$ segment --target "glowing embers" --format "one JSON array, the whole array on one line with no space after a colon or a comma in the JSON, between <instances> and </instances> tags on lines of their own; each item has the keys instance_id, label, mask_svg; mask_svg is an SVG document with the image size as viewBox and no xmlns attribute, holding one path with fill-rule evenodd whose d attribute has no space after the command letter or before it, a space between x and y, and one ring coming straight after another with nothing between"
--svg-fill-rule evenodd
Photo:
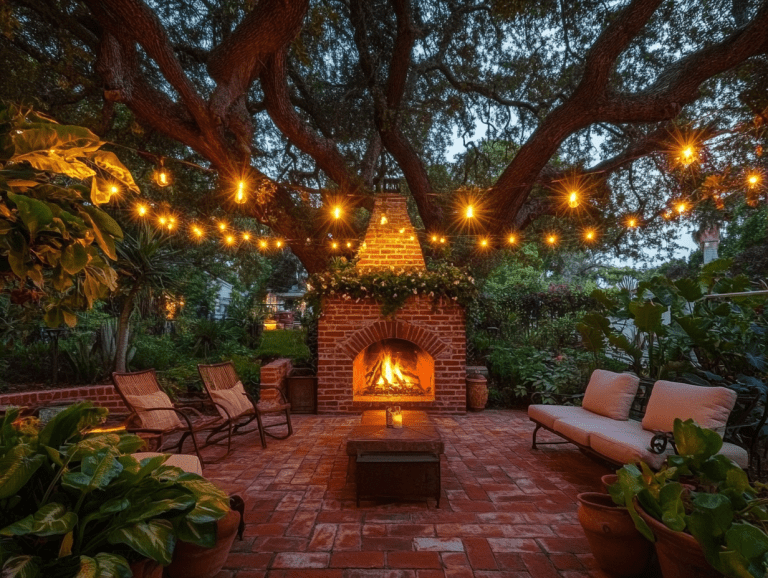
<instances>
[{"instance_id":1,"label":"glowing embers","mask_svg":"<svg viewBox=\"0 0 768 578\"><path fill-rule=\"evenodd\" d=\"M435 401L434 377L434 360L430 355L413 343L400 339L386 339L369 346L358 354L353 363L353 401Z\"/></svg>"}]
</instances>

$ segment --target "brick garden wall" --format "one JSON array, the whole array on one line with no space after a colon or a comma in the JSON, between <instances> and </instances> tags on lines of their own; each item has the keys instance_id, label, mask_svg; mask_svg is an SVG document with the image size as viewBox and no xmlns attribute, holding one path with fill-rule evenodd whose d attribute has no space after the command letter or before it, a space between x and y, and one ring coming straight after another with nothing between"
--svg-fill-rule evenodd
<instances>
[{"instance_id":1,"label":"brick garden wall","mask_svg":"<svg viewBox=\"0 0 768 578\"><path fill-rule=\"evenodd\" d=\"M435 402L401 402L400 407L407 409L420 409L437 413L464 413L466 409L466 354L465 315L462 307L451 302L435 308L431 300L413 296L391 319L382 319L379 304L369 300L356 303L340 299L328 299L324 301L318 329L318 414L359 413L366 409L386 407L386 402L352 402L353 362L356 355L369 344L387 338L407 339L433 355L435 363Z\"/></svg>"},{"instance_id":2,"label":"brick garden wall","mask_svg":"<svg viewBox=\"0 0 768 578\"><path fill-rule=\"evenodd\" d=\"M127 415L129 411L111 384L87 386L63 389L54 389L42 391L38 391L4 394L0 395L0 406L22 406L31 407L81 401L92 401L95 405L108 408L111 415Z\"/></svg>"}]
</instances>

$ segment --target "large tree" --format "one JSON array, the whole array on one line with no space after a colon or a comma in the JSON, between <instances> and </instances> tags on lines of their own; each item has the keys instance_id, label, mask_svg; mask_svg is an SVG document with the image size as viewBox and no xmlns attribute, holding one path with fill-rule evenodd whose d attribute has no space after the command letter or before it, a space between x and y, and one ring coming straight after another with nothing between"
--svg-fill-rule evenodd
<instances>
[{"instance_id":1,"label":"large tree","mask_svg":"<svg viewBox=\"0 0 768 578\"><path fill-rule=\"evenodd\" d=\"M221 205L262 222L286 240L310 272L320 270L329 262L328 211L333 199L343 198L349 207L370 207L372 195L384 178L403 178L426 231L446 231L456 219L433 168L444 161L455 131L467 140L480 125L494 142L513 143L508 163L482 195L486 230L497 237L560 211L564 183L575 174L593 175L586 215L614 214L619 205L638 211L647 222L663 210L649 202L665 187L663 179L648 178L663 162L673 124L704 117L710 135L732 128L768 108L762 87L768 48L768 1L746 0L637 0L607 3L594 0L229 0L12 0L3 15L2 60L17 67L15 82L39 85L37 96L48 104L103 101L102 132L108 131L123 104L143 126L187 146L220 175L218 183L201 206ZM243 206L233 205L234 183L246 176L251 196ZM483 147L473 149L474 159L483 157Z\"/></svg>"}]
</instances>

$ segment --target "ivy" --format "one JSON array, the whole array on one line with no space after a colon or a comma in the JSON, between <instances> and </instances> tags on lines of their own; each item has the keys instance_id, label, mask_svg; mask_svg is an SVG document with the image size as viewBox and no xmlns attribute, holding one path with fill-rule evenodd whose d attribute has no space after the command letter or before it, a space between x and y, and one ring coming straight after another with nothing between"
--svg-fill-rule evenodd
<instances>
[{"instance_id":1,"label":"ivy","mask_svg":"<svg viewBox=\"0 0 768 578\"><path fill-rule=\"evenodd\" d=\"M360 271L350 263L345 262L336 265L332 270L311 276L308 283L310 289L306 296L309 303L320 309L323 298L339 298L349 301L373 300L380 303L383 317L389 316L402 308L411 297L425 297L431 299L435 306L439 306L441 302L450 301L466 307L477 297L477 291L473 278L459 268L446 264L438 264L427 270L402 268L385 270Z\"/></svg>"}]
</instances>

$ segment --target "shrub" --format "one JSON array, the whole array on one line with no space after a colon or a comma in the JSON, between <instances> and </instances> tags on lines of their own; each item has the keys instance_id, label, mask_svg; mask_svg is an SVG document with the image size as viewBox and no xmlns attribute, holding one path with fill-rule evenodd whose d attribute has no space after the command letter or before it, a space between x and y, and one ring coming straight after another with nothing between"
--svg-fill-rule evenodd
<instances>
[{"instance_id":1,"label":"shrub","mask_svg":"<svg viewBox=\"0 0 768 578\"><path fill-rule=\"evenodd\" d=\"M281 357L290 358L296 363L307 363L310 358L310 352L305 342L305 332L293 330L274 330L264 332L261 345L255 352L254 356L262 360L262 361Z\"/></svg>"}]
</instances>

